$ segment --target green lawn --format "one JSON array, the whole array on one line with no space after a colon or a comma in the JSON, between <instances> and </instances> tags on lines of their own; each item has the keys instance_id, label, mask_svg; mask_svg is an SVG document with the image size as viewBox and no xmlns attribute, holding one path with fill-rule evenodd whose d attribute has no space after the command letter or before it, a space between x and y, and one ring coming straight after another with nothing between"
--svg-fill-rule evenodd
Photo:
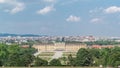
<instances>
[{"instance_id":1,"label":"green lawn","mask_svg":"<svg viewBox=\"0 0 120 68\"><path fill-rule=\"evenodd\" d=\"M72 56L76 56L76 52L63 52L63 56L67 56L71 54Z\"/></svg>"},{"instance_id":2,"label":"green lawn","mask_svg":"<svg viewBox=\"0 0 120 68\"><path fill-rule=\"evenodd\" d=\"M49 61L55 53L56 52L43 52L37 56L41 57L39 58Z\"/></svg>"},{"instance_id":3,"label":"green lawn","mask_svg":"<svg viewBox=\"0 0 120 68\"><path fill-rule=\"evenodd\" d=\"M56 53L52 52L42 52L42 53L38 55L40 56L52 56Z\"/></svg>"}]
</instances>

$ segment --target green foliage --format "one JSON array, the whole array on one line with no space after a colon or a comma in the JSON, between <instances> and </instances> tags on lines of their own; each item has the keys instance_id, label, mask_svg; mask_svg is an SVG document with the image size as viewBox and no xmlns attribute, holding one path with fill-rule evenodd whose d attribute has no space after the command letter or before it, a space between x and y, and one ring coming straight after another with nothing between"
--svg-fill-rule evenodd
<instances>
[{"instance_id":1,"label":"green foliage","mask_svg":"<svg viewBox=\"0 0 120 68\"><path fill-rule=\"evenodd\" d=\"M35 60L34 64L36 65L34 66L47 66L48 65L48 61L42 59L38 57L36 57Z\"/></svg>"},{"instance_id":2,"label":"green foliage","mask_svg":"<svg viewBox=\"0 0 120 68\"><path fill-rule=\"evenodd\" d=\"M109 66L114 67L116 67L120 65L120 47L115 47L113 48L94 49L82 49L84 48L79 49L79 50L76 55L77 56L73 58L73 56L72 55L68 55L68 57L64 57L60 59L63 61L64 61L65 65L72 66L96 66L103 65L105 67ZM0 66L8 66L13 67L20 66L24 67L22 66L29 66L34 64L36 66L46 66L48 65L48 61L42 59L38 57L34 57L33 54L37 51L34 48L30 47L26 48L22 48L18 45L10 45L0 44ZM49 65L54 66L62 66L61 61L58 59L54 59L50 61ZM50 53L49 51L48 55Z\"/></svg>"},{"instance_id":3,"label":"green foliage","mask_svg":"<svg viewBox=\"0 0 120 68\"><path fill-rule=\"evenodd\" d=\"M110 51L109 54L107 65L111 66L115 66L113 67L120 65L120 48L118 47L119 48L115 48L111 49L111 53Z\"/></svg>"},{"instance_id":4,"label":"green foliage","mask_svg":"<svg viewBox=\"0 0 120 68\"><path fill-rule=\"evenodd\" d=\"M33 53L35 50L36 49L30 48L22 48L17 45L10 45L0 44L0 66L13 66L11 67L16 66L28 66L33 62L34 58Z\"/></svg>"},{"instance_id":5,"label":"green foliage","mask_svg":"<svg viewBox=\"0 0 120 68\"><path fill-rule=\"evenodd\" d=\"M20 52L24 53L27 54L25 53L33 54L38 51L34 48L20 48Z\"/></svg>"},{"instance_id":6,"label":"green foliage","mask_svg":"<svg viewBox=\"0 0 120 68\"><path fill-rule=\"evenodd\" d=\"M0 68L2 66L2 62L0 58Z\"/></svg>"},{"instance_id":7,"label":"green foliage","mask_svg":"<svg viewBox=\"0 0 120 68\"><path fill-rule=\"evenodd\" d=\"M68 56L68 65L75 66L75 58L73 58L71 54Z\"/></svg>"},{"instance_id":8,"label":"green foliage","mask_svg":"<svg viewBox=\"0 0 120 68\"><path fill-rule=\"evenodd\" d=\"M88 50L86 49L81 48L81 50L80 48L77 54L76 61L76 65L79 66L90 66L93 62L92 56Z\"/></svg>"},{"instance_id":9,"label":"green foliage","mask_svg":"<svg viewBox=\"0 0 120 68\"><path fill-rule=\"evenodd\" d=\"M5 65L6 66L22 66L19 64L22 64L18 61L20 61L19 57L20 58L19 54L15 53L11 54L8 56L7 62L6 60Z\"/></svg>"},{"instance_id":10,"label":"green foliage","mask_svg":"<svg viewBox=\"0 0 120 68\"><path fill-rule=\"evenodd\" d=\"M109 65L116 66L120 65L120 53L116 53L112 54L109 58L108 66ZM115 57L116 57L116 58L115 59Z\"/></svg>"},{"instance_id":11,"label":"green foliage","mask_svg":"<svg viewBox=\"0 0 120 68\"><path fill-rule=\"evenodd\" d=\"M19 53L20 53L20 47L17 45L9 45L11 46L6 46L8 47L7 50L9 54L12 54L17 53L15 54Z\"/></svg>"},{"instance_id":12,"label":"green foliage","mask_svg":"<svg viewBox=\"0 0 120 68\"><path fill-rule=\"evenodd\" d=\"M7 47L8 49L7 45L3 44L0 44L0 66L2 66L7 59L8 58L8 54Z\"/></svg>"},{"instance_id":13,"label":"green foliage","mask_svg":"<svg viewBox=\"0 0 120 68\"><path fill-rule=\"evenodd\" d=\"M90 56L91 54L93 58L98 58L99 60L100 56L100 52L99 49L88 49L88 50L90 54Z\"/></svg>"},{"instance_id":14,"label":"green foliage","mask_svg":"<svg viewBox=\"0 0 120 68\"><path fill-rule=\"evenodd\" d=\"M5 63L5 66L29 66L30 64L31 63L32 63L34 56L33 57L32 53L28 52L26 52L30 50L26 50L22 48L21 48L17 45L11 45L10 47L9 45L8 51L9 53L8 58Z\"/></svg>"},{"instance_id":15,"label":"green foliage","mask_svg":"<svg viewBox=\"0 0 120 68\"><path fill-rule=\"evenodd\" d=\"M34 56L31 54L28 53L24 54L20 56L21 58L20 57L20 61L22 65L23 66L30 66L34 59Z\"/></svg>"},{"instance_id":16,"label":"green foliage","mask_svg":"<svg viewBox=\"0 0 120 68\"><path fill-rule=\"evenodd\" d=\"M116 48L110 48L112 49L106 48L98 50L100 51L100 55L99 58L95 59L97 60L93 59L97 62L94 64L101 65L106 66L104 67L110 66L114 67L120 65L120 48L118 47L114 47Z\"/></svg>"},{"instance_id":17,"label":"green foliage","mask_svg":"<svg viewBox=\"0 0 120 68\"><path fill-rule=\"evenodd\" d=\"M54 54L54 52L43 52L38 55L40 56L53 56Z\"/></svg>"},{"instance_id":18,"label":"green foliage","mask_svg":"<svg viewBox=\"0 0 120 68\"><path fill-rule=\"evenodd\" d=\"M84 42L88 45L116 45L120 44L120 42L113 41L109 40L97 40L99 41L89 42Z\"/></svg>"},{"instance_id":19,"label":"green foliage","mask_svg":"<svg viewBox=\"0 0 120 68\"><path fill-rule=\"evenodd\" d=\"M66 65L67 65L67 59L68 61L67 57L62 57L58 59L64 62L61 64Z\"/></svg>"},{"instance_id":20,"label":"green foliage","mask_svg":"<svg viewBox=\"0 0 120 68\"><path fill-rule=\"evenodd\" d=\"M62 65L59 59L55 59L51 60L49 64L51 65L49 66L61 66Z\"/></svg>"}]
</instances>

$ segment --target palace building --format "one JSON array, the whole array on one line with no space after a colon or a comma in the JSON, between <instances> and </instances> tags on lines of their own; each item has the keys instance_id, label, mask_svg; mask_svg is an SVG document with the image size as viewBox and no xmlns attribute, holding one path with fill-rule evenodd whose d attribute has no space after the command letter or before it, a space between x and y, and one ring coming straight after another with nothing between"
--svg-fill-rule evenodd
<instances>
[{"instance_id":1,"label":"palace building","mask_svg":"<svg viewBox=\"0 0 120 68\"><path fill-rule=\"evenodd\" d=\"M42 43L35 45L32 46L37 49L39 51L65 51L76 52L81 48L87 48L87 45L82 43L76 42L65 42L67 43L61 42L57 42L53 43Z\"/></svg>"}]
</instances>

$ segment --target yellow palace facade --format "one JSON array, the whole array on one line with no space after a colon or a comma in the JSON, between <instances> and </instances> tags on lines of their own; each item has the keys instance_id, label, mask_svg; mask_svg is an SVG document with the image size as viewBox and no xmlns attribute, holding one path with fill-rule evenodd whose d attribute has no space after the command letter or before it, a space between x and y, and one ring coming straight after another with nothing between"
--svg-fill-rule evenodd
<instances>
[{"instance_id":1,"label":"yellow palace facade","mask_svg":"<svg viewBox=\"0 0 120 68\"><path fill-rule=\"evenodd\" d=\"M81 48L87 48L87 45L82 43L68 43L58 42L56 43L47 43L34 45L32 46L35 48L39 51L65 51L76 52Z\"/></svg>"}]
</instances>

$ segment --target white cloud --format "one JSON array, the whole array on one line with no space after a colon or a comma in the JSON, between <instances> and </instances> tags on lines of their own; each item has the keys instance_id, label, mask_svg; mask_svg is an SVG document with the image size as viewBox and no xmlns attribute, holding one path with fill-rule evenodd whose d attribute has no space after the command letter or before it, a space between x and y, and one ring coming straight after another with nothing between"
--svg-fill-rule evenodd
<instances>
[{"instance_id":1,"label":"white cloud","mask_svg":"<svg viewBox=\"0 0 120 68\"><path fill-rule=\"evenodd\" d=\"M0 0L0 3L4 3L6 1L4 0Z\"/></svg>"},{"instance_id":2,"label":"white cloud","mask_svg":"<svg viewBox=\"0 0 120 68\"><path fill-rule=\"evenodd\" d=\"M19 3L14 7L16 8L14 8L9 12L13 14L21 11L25 9L23 8L25 8L23 3Z\"/></svg>"},{"instance_id":3,"label":"white cloud","mask_svg":"<svg viewBox=\"0 0 120 68\"><path fill-rule=\"evenodd\" d=\"M75 16L71 15L65 20L68 22L79 22L80 21L80 17Z\"/></svg>"},{"instance_id":4,"label":"white cloud","mask_svg":"<svg viewBox=\"0 0 120 68\"><path fill-rule=\"evenodd\" d=\"M120 7L114 6L110 6L112 7L109 7L104 10L106 14L107 13L113 13L120 12Z\"/></svg>"},{"instance_id":5,"label":"white cloud","mask_svg":"<svg viewBox=\"0 0 120 68\"><path fill-rule=\"evenodd\" d=\"M36 12L39 14L42 14L43 15L48 13L56 9L53 8L53 6L46 6L46 7Z\"/></svg>"},{"instance_id":6,"label":"white cloud","mask_svg":"<svg viewBox=\"0 0 120 68\"><path fill-rule=\"evenodd\" d=\"M57 9L54 8L55 3L56 5L57 0L42 0L40 1L44 2L45 5L48 5L43 8L37 11L37 15L38 14L44 15L53 11Z\"/></svg>"},{"instance_id":7,"label":"white cloud","mask_svg":"<svg viewBox=\"0 0 120 68\"><path fill-rule=\"evenodd\" d=\"M90 22L95 23L101 23L102 21L102 19L98 18L93 18L93 20L92 18Z\"/></svg>"},{"instance_id":8,"label":"white cloud","mask_svg":"<svg viewBox=\"0 0 120 68\"><path fill-rule=\"evenodd\" d=\"M2 3L6 5L7 4L9 8L6 9L5 8L5 12L10 12L8 13L14 14L18 12L23 11L25 7L25 4L21 2L19 2L16 0L0 0L0 3ZM10 6L11 7L9 7L9 6Z\"/></svg>"}]
</instances>

